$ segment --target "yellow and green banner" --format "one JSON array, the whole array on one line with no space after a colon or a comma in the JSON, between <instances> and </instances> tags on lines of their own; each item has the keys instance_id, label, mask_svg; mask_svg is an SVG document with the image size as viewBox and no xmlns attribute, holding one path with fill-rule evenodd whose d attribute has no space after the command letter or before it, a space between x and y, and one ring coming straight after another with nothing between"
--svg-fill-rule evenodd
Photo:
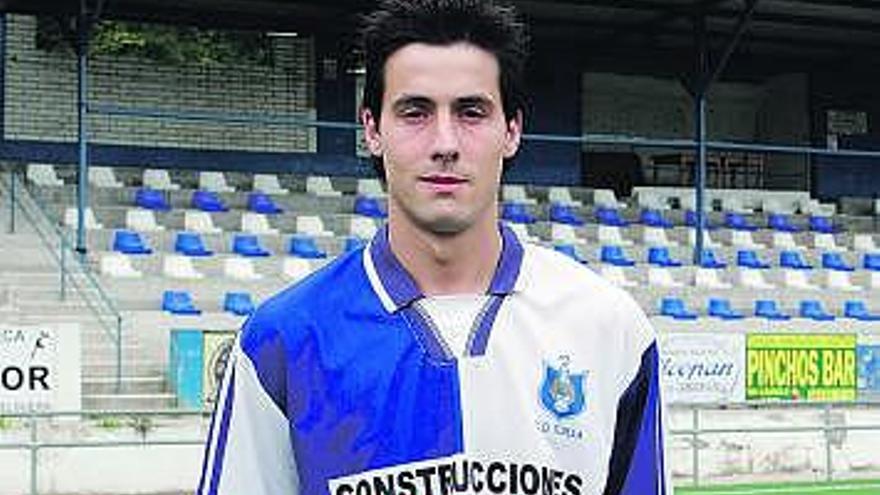
<instances>
[{"instance_id":1,"label":"yellow and green banner","mask_svg":"<svg viewBox=\"0 0 880 495\"><path fill-rule=\"evenodd\" d=\"M746 343L746 396L748 400L765 399L832 401L855 401L857 388L856 369L856 334L749 334Z\"/></svg>"}]
</instances>

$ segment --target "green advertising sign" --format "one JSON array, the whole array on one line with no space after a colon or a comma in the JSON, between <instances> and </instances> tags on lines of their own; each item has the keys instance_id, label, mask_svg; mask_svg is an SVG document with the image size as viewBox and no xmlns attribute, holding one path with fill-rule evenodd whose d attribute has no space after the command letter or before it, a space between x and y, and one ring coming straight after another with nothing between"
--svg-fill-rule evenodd
<instances>
[{"instance_id":1,"label":"green advertising sign","mask_svg":"<svg viewBox=\"0 0 880 495\"><path fill-rule=\"evenodd\" d=\"M821 401L851 401L856 399L856 334L831 335L827 334L751 334L747 336L746 365L746 399L757 399L810 400Z\"/></svg>"}]
</instances>

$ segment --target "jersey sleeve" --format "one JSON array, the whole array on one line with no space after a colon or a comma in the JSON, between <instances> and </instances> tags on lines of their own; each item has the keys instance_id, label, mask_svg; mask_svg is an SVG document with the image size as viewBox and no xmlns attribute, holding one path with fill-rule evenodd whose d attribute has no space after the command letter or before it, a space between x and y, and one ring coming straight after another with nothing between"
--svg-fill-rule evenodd
<instances>
[{"instance_id":1,"label":"jersey sleeve","mask_svg":"<svg viewBox=\"0 0 880 495\"><path fill-rule=\"evenodd\" d=\"M266 495L275 494L296 495L300 493L296 466L290 440L288 422L278 402L277 392L273 394L272 370L259 369L251 356L270 357L274 353L248 348L247 339L239 338L234 347L216 403L207 442L200 481L195 495ZM270 367L280 363L265 363Z\"/></svg>"},{"instance_id":2,"label":"jersey sleeve","mask_svg":"<svg viewBox=\"0 0 880 495\"><path fill-rule=\"evenodd\" d=\"M666 466L665 445L665 410L661 396L659 370L659 352L654 332L643 313L638 309L638 326L645 330L651 337L641 354L637 371L618 401L613 447L604 495L670 495L673 491Z\"/></svg>"}]
</instances>

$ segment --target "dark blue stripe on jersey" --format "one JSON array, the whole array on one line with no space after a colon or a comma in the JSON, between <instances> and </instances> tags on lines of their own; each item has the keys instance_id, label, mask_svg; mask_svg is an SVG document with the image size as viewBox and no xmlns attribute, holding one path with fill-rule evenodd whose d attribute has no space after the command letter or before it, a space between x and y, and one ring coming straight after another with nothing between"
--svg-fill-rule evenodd
<instances>
[{"instance_id":1,"label":"dark blue stripe on jersey","mask_svg":"<svg viewBox=\"0 0 880 495\"><path fill-rule=\"evenodd\" d=\"M199 495L205 495L204 491L207 474L207 468L209 460L210 448L213 442L215 426L218 420L218 415L219 403L215 401L214 408L207 437L203 459L200 478L196 494Z\"/></svg>"},{"instance_id":2,"label":"dark blue stripe on jersey","mask_svg":"<svg viewBox=\"0 0 880 495\"><path fill-rule=\"evenodd\" d=\"M513 289L519 273L524 252L523 248L515 234L508 226L501 224L500 230L502 238L502 252L490 285L489 290L489 294L504 295L509 294Z\"/></svg>"},{"instance_id":3,"label":"dark blue stripe on jersey","mask_svg":"<svg viewBox=\"0 0 880 495\"><path fill-rule=\"evenodd\" d=\"M232 410L235 392L235 368L233 367L230 373L227 386L228 388L223 406L222 415L217 436L217 443L215 449L211 479L208 495L216 495L218 491L224 459L225 450Z\"/></svg>"},{"instance_id":4,"label":"dark blue stripe on jersey","mask_svg":"<svg viewBox=\"0 0 880 495\"><path fill-rule=\"evenodd\" d=\"M651 495L665 492L665 488L661 485L663 477L662 471L663 451L660 441L659 409L658 360L656 343L652 343L643 353L640 367L638 372L618 402L614 442L604 495L628 494L639 495ZM658 485L662 489L658 493Z\"/></svg>"},{"instance_id":5,"label":"dark blue stripe on jersey","mask_svg":"<svg viewBox=\"0 0 880 495\"><path fill-rule=\"evenodd\" d=\"M488 343L489 336L499 309L504 298L500 296L493 296L486 311L481 314L479 323L472 339L467 353L472 356L484 356Z\"/></svg>"},{"instance_id":6,"label":"dark blue stripe on jersey","mask_svg":"<svg viewBox=\"0 0 880 495\"><path fill-rule=\"evenodd\" d=\"M376 233L371 245L370 253L375 269L383 286L398 309L411 303L422 295L416 283L392 252L388 239L388 230L386 225Z\"/></svg>"},{"instance_id":7,"label":"dark blue stripe on jersey","mask_svg":"<svg viewBox=\"0 0 880 495\"><path fill-rule=\"evenodd\" d=\"M454 355L452 353L444 343L435 326L428 322L425 316L421 313L413 306L409 306L401 311L402 316L406 319L419 342L423 347L430 357L438 361L446 361L454 359Z\"/></svg>"}]
</instances>

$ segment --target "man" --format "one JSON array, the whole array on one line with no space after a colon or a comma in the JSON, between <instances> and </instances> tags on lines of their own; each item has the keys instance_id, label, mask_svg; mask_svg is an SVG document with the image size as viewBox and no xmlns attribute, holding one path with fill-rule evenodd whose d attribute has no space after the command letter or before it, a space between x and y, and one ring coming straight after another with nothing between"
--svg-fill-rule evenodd
<instances>
[{"instance_id":1,"label":"man","mask_svg":"<svg viewBox=\"0 0 880 495\"><path fill-rule=\"evenodd\" d=\"M364 249L342 256L324 269L264 303L245 325L219 396L208 444L199 494L324 494L343 495L483 493L524 494L658 494L672 492L665 479L655 337L644 315L628 295L562 255L541 247L526 245L498 221L496 201L502 169L519 148L523 119L522 79L526 37L512 10L483 0L387 0L365 21L364 40L367 73L362 116L367 146L384 173L388 188L388 223Z\"/></svg>"}]
</instances>

